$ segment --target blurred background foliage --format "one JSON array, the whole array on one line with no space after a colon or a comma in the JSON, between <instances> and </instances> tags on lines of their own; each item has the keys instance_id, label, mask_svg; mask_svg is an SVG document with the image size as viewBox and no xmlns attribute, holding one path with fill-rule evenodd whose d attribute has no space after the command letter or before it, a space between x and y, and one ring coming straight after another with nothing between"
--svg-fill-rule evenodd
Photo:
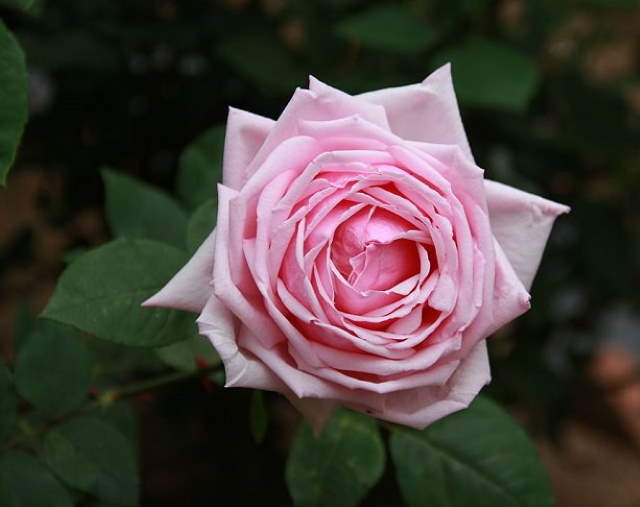
<instances>
[{"instance_id":1,"label":"blurred background foliage","mask_svg":"<svg viewBox=\"0 0 640 507\"><path fill-rule=\"evenodd\" d=\"M305 86L309 74L351 93L420 81L441 64L450 60L464 121L476 160L490 178L569 204L574 212L558 221L533 290L533 310L490 340L495 377L489 393L515 410L538 437L562 506L638 505L640 492L632 480L624 483L624 498L603 486L608 502L574 478L560 449L571 449L571 438L593 442L591 430L640 447L640 401L632 411L619 390L637 385L637 377L627 375L640 355L640 202L640 4L635 0L415 0L397 1L345 0L36 0L23 12L20 1L1 0L0 14L25 50L29 73L30 119L8 188L0 194L0 306L3 355L12 364L18 350L36 337L45 341L60 330L32 331L33 316L42 309L62 268L81 250L106 242L104 177L107 185L128 185L123 173L183 196L184 206L192 210L214 193L178 174L178 167L207 164L219 171L221 128L229 105L272 117L278 116L296 86ZM215 382L188 381L133 401L139 424L143 506L207 505L214 499L252 506L257 490L266 504L289 504L282 472L297 416L278 397L265 398L272 421L264 443L258 447L250 436L266 432L250 393L220 390ZM73 372L94 390L162 370L162 354L67 337L68 354L88 355L89 370ZM397 487L387 473L363 505L391 505L398 497ZM40 412L55 415L73 409L86 394L82 391L58 404L45 397ZM126 434L135 434L135 418L124 404L112 417ZM614 446L607 460L618 460L626 472L639 470L640 464ZM175 365L175 353L166 354L173 366L188 372L202 352L191 352ZM48 378L53 365L45 358L26 356ZM37 384L22 396L38 406ZM28 437L29 417L17 417ZM622 371L620 378L611 380L611 371ZM100 170L106 166L117 168L118 173ZM24 455L13 459L26 467Z\"/></svg>"}]
</instances>

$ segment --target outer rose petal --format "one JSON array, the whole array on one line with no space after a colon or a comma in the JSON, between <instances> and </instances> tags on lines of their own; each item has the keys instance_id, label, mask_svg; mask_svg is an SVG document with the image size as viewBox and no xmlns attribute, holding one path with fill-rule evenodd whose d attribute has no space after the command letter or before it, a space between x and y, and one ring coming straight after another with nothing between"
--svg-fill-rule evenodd
<instances>
[{"instance_id":1,"label":"outer rose petal","mask_svg":"<svg viewBox=\"0 0 640 507\"><path fill-rule=\"evenodd\" d=\"M338 407L338 403L332 400L323 399L299 398L263 363L255 358L249 353L238 348L235 339L235 320L232 313L214 296L210 297L197 321L200 334L208 338L216 349L224 364L226 381L225 387L244 387L268 390L282 393L304 416L311 424L315 433L319 434L334 410Z\"/></svg>"},{"instance_id":2,"label":"outer rose petal","mask_svg":"<svg viewBox=\"0 0 640 507\"><path fill-rule=\"evenodd\" d=\"M299 126L302 121L325 121L354 115L358 115L370 122L384 129L388 129L388 123L384 108L366 101L360 100L326 85L311 77L310 84L314 90L297 89L275 124L262 146L247 168L246 174L249 178L259 169L261 165L276 148L289 138L299 135Z\"/></svg>"},{"instance_id":3,"label":"outer rose petal","mask_svg":"<svg viewBox=\"0 0 640 507\"><path fill-rule=\"evenodd\" d=\"M248 179L245 170L263 144L275 122L270 119L248 112L239 109L229 108L225 139L223 171L223 184L238 191Z\"/></svg>"},{"instance_id":4,"label":"outer rose petal","mask_svg":"<svg viewBox=\"0 0 640 507\"><path fill-rule=\"evenodd\" d=\"M269 391L282 391L283 383L261 362L239 349L234 338L236 333L234 316L215 295L210 297L196 322L201 335L206 336L216 349L224 364L226 382L225 387L252 387L258 389L265 389Z\"/></svg>"},{"instance_id":5,"label":"outer rose petal","mask_svg":"<svg viewBox=\"0 0 640 507\"><path fill-rule=\"evenodd\" d=\"M357 96L372 102L384 106L392 132L405 139L409 140L440 144L458 145L466 155L473 159L461 118L451 77L451 64L446 64L435 71L421 83L412 85L384 89L365 93Z\"/></svg>"},{"instance_id":6,"label":"outer rose petal","mask_svg":"<svg viewBox=\"0 0 640 507\"><path fill-rule=\"evenodd\" d=\"M488 336L507 323L513 320L529 310L530 306L530 296L515 272L499 243L495 242L496 260L495 281L494 294L493 317L489 327L485 330L484 334Z\"/></svg>"},{"instance_id":7,"label":"outer rose petal","mask_svg":"<svg viewBox=\"0 0 640 507\"><path fill-rule=\"evenodd\" d=\"M570 208L535 195L489 180L485 180L485 186L491 225L494 234L515 271L518 277L526 288L530 288L539 265L549 235L554 222L558 215L570 212Z\"/></svg>"},{"instance_id":8,"label":"outer rose petal","mask_svg":"<svg viewBox=\"0 0 640 507\"><path fill-rule=\"evenodd\" d=\"M386 396L387 404L384 413L373 413L375 417L421 429L438 420L452 413L467 407L477 395L484 385L488 384L491 379L486 340L480 340L462 361L454 374L444 387L428 387L399 392Z\"/></svg>"},{"instance_id":9,"label":"outer rose petal","mask_svg":"<svg viewBox=\"0 0 640 507\"><path fill-rule=\"evenodd\" d=\"M198 249L186 265L157 293L145 301L141 306L148 307L162 307L173 308L197 313L201 312L207 301L213 293L211 282L213 274L213 262L215 247L215 228Z\"/></svg>"},{"instance_id":10,"label":"outer rose petal","mask_svg":"<svg viewBox=\"0 0 640 507\"><path fill-rule=\"evenodd\" d=\"M225 366L226 387L248 387L269 390L282 391L282 383L264 364L239 349L234 338L236 331L235 320L232 314L216 296L210 297L197 321L200 334L208 338L216 349Z\"/></svg>"},{"instance_id":11,"label":"outer rose petal","mask_svg":"<svg viewBox=\"0 0 640 507\"><path fill-rule=\"evenodd\" d=\"M338 402L331 400L307 398L299 398L289 391L289 394L283 393L294 407L299 410L312 427L316 438L321 434L322 430L328 421L333 412L341 405Z\"/></svg>"}]
</instances>

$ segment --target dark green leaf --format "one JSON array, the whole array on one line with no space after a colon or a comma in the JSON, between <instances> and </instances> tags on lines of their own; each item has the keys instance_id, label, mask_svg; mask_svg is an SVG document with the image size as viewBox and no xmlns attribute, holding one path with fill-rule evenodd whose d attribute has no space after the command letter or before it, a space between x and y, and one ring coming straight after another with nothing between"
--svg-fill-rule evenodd
<instances>
[{"instance_id":1,"label":"dark green leaf","mask_svg":"<svg viewBox=\"0 0 640 507\"><path fill-rule=\"evenodd\" d=\"M27 119L28 112L27 103L27 71L23 52L13 35L0 19L0 109L1 113L0 118L0 186L5 184L7 174L13 163L15 156Z\"/></svg>"},{"instance_id":2,"label":"dark green leaf","mask_svg":"<svg viewBox=\"0 0 640 507\"><path fill-rule=\"evenodd\" d=\"M382 475L384 469L385 457L384 447L375 422L366 416L344 410L340 410L334 414L319 438L315 438L309 425L305 421L296 435L286 468L286 476L288 487L296 506L303 507L355 507Z\"/></svg>"},{"instance_id":3,"label":"dark green leaf","mask_svg":"<svg viewBox=\"0 0 640 507\"><path fill-rule=\"evenodd\" d=\"M48 305L42 315L47 318L69 324L101 338L128 345L153 347L164 345L191 337L195 332L194 316L187 313L157 308L140 308L141 303L156 292L181 268L185 261L184 252L165 244L149 240L119 239L91 251L79 258L65 270Z\"/></svg>"},{"instance_id":4,"label":"dark green leaf","mask_svg":"<svg viewBox=\"0 0 640 507\"><path fill-rule=\"evenodd\" d=\"M187 229L187 246L189 252L195 252L200 245L208 236L212 231L215 225L217 216L217 199L210 199L201 205L190 217Z\"/></svg>"},{"instance_id":5,"label":"dark green leaf","mask_svg":"<svg viewBox=\"0 0 640 507\"><path fill-rule=\"evenodd\" d=\"M199 367L197 360L203 361L209 366L214 366L220 362L220 359L211 343L206 339L200 336L195 336L190 339L178 342L155 350L160 359L166 364L178 370L185 371L196 371Z\"/></svg>"},{"instance_id":6,"label":"dark green leaf","mask_svg":"<svg viewBox=\"0 0 640 507\"><path fill-rule=\"evenodd\" d=\"M11 374L2 361L0 359L0 445L13 427L15 422L16 410L16 401Z\"/></svg>"},{"instance_id":7,"label":"dark green leaf","mask_svg":"<svg viewBox=\"0 0 640 507\"><path fill-rule=\"evenodd\" d=\"M69 494L48 469L28 454L21 452L10 452L0 457L0 506L5 507L72 507L72 502Z\"/></svg>"},{"instance_id":8,"label":"dark green leaf","mask_svg":"<svg viewBox=\"0 0 640 507\"><path fill-rule=\"evenodd\" d=\"M169 195L142 182L136 180L126 175L104 169L103 174L106 191L106 212L109 225L114 235L131 238L144 238L162 241L182 248L187 222L187 216L185 212Z\"/></svg>"},{"instance_id":9,"label":"dark green leaf","mask_svg":"<svg viewBox=\"0 0 640 507\"><path fill-rule=\"evenodd\" d=\"M252 394L250 412L250 422L252 434L256 443L263 443L268 427L269 418L265 403L263 391L258 390L254 390Z\"/></svg>"},{"instance_id":10,"label":"dark green leaf","mask_svg":"<svg viewBox=\"0 0 640 507\"><path fill-rule=\"evenodd\" d=\"M89 340L88 343L93 360L93 372L94 376L93 383L98 389L107 389L119 384L129 382L132 371L143 371L151 374L160 373L166 369L158 359L153 348L145 348L125 345L105 340Z\"/></svg>"},{"instance_id":11,"label":"dark green leaf","mask_svg":"<svg viewBox=\"0 0 640 507\"><path fill-rule=\"evenodd\" d=\"M70 264L83 255L88 252L88 248L83 246L79 246L81 247L74 248L66 252L64 259L67 264Z\"/></svg>"},{"instance_id":12,"label":"dark green leaf","mask_svg":"<svg viewBox=\"0 0 640 507\"><path fill-rule=\"evenodd\" d=\"M42 414L52 417L59 417L79 407L86 397L90 381L90 361L86 346L79 338L74 329L51 321L40 320L19 353L16 361L15 382L18 393L27 400Z\"/></svg>"},{"instance_id":13,"label":"dark green leaf","mask_svg":"<svg viewBox=\"0 0 640 507\"><path fill-rule=\"evenodd\" d=\"M50 430L45 436L42 449L45 460L54 472L70 486L95 495L101 500L119 505L133 506L138 504L139 482L135 453L131 442L110 425L98 419L89 416L72 420Z\"/></svg>"},{"instance_id":14,"label":"dark green leaf","mask_svg":"<svg viewBox=\"0 0 640 507\"><path fill-rule=\"evenodd\" d=\"M188 146L180 157L180 168L177 181L177 193L183 203L191 209L195 209L206 201L215 197L217 193L216 186L222 178L222 163L225 134L225 127L217 126L206 131Z\"/></svg>"},{"instance_id":15,"label":"dark green leaf","mask_svg":"<svg viewBox=\"0 0 640 507\"><path fill-rule=\"evenodd\" d=\"M454 83L458 99L463 105L498 109L518 112L525 109L537 88L540 77L533 61L508 46L481 38L472 38L462 45L442 52L435 59L435 64L439 66L447 62L451 62Z\"/></svg>"},{"instance_id":16,"label":"dark green leaf","mask_svg":"<svg viewBox=\"0 0 640 507\"><path fill-rule=\"evenodd\" d=\"M35 316L24 302L19 305L15 315L14 330L14 345L16 352L19 352L22 347L26 342L28 337L35 328L37 320Z\"/></svg>"},{"instance_id":17,"label":"dark green leaf","mask_svg":"<svg viewBox=\"0 0 640 507\"><path fill-rule=\"evenodd\" d=\"M337 33L346 38L355 40L364 46L380 50L386 50L407 53L419 53L437 41L439 33L419 20L406 9L399 5L381 5L357 14L342 21L336 27Z\"/></svg>"},{"instance_id":18,"label":"dark green leaf","mask_svg":"<svg viewBox=\"0 0 640 507\"><path fill-rule=\"evenodd\" d=\"M293 89L306 81L307 77L306 73L297 66L286 49L274 38L258 35L244 35L227 39L218 47L218 51L222 58L240 74L247 79L251 81L260 88L263 93L283 93L290 94Z\"/></svg>"},{"instance_id":19,"label":"dark green leaf","mask_svg":"<svg viewBox=\"0 0 640 507\"><path fill-rule=\"evenodd\" d=\"M137 441L137 433L138 429L136 417L136 414L130 405L124 401L120 401L99 412L100 419L106 422L131 441L134 445Z\"/></svg>"},{"instance_id":20,"label":"dark green leaf","mask_svg":"<svg viewBox=\"0 0 640 507\"><path fill-rule=\"evenodd\" d=\"M469 507L541 507L553 505L552 493L546 472L539 460L535 447L515 421L497 405L487 399L479 397L465 410L454 414L421 431L406 428L393 431L390 446L399 485L406 503L411 507Z\"/></svg>"}]
</instances>

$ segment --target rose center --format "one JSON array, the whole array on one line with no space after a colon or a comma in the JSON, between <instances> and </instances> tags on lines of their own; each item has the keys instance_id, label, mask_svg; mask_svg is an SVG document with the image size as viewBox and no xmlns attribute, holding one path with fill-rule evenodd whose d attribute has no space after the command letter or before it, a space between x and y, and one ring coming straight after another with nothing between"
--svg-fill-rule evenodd
<instances>
[{"instance_id":1,"label":"rose center","mask_svg":"<svg viewBox=\"0 0 640 507\"><path fill-rule=\"evenodd\" d=\"M335 232L331 249L331 259L337 269L353 288L361 292L373 290L380 291L388 290L420 271L420 261L415 242L411 239L406 239L407 233L415 229L412 225L395 215L377 208L363 209L339 226Z\"/></svg>"}]
</instances>

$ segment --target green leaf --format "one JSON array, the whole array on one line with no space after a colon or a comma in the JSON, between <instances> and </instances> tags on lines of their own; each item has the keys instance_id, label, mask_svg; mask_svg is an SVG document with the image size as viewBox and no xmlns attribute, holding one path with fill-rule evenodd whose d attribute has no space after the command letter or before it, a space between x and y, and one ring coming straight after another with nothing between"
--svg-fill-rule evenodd
<instances>
[{"instance_id":1,"label":"green leaf","mask_svg":"<svg viewBox=\"0 0 640 507\"><path fill-rule=\"evenodd\" d=\"M69 250L65 254L64 259L66 264L70 264L83 255L88 252L89 248L84 246L80 246Z\"/></svg>"},{"instance_id":2,"label":"green leaf","mask_svg":"<svg viewBox=\"0 0 640 507\"><path fill-rule=\"evenodd\" d=\"M185 149L180 158L177 182L177 193L181 200L188 208L193 210L208 200L215 197L217 193L216 185L222 178L222 163L225 135L225 127L217 126L206 131L202 134Z\"/></svg>"},{"instance_id":3,"label":"green leaf","mask_svg":"<svg viewBox=\"0 0 640 507\"><path fill-rule=\"evenodd\" d=\"M290 94L293 89L306 81L308 76L294 61L289 53L275 38L260 34L250 35L246 34L232 38L228 38L218 46L218 52L222 58L242 76L253 83L265 94Z\"/></svg>"},{"instance_id":4,"label":"green leaf","mask_svg":"<svg viewBox=\"0 0 640 507\"><path fill-rule=\"evenodd\" d=\"M150 374L161 373L166 369L158 359L153 348L129 346L105 340L88 340L89 349L93 359L92 375L94 376L92 382L97 389L109 389L116 385L130 381L131 371L143 371Z\"/></svg>"},{"instance_id":5,"label":"green leaf","mask_svg":"<svg viewBox=\"0 0 640 507\"><path fill-rule=\"evenodd\" d=\"M406 428L394 430L391 436L390 447L398 482L405 501L409 507L469 507L541 507L553 505L552 493L546 472L539 460L534 446L516 422L493 402L479 396L468 409L454 414L421 431Z\"/></svg>"},{"instance_id":6,"label":"green leaf","mask_svg":"<svg viewBox=\"0 0 640 507\"><path fill-rule=\"evenodd\" d=\"M132 408L126 401L119 401L99 413L100 419L107 423L128 439L135 445L137 441L138 427L135 411Z\"/></svg>"},{"instance_id":7,"label":"green leaf","mask_svg":"<svg viewBox=\"0 0 640 507\"><path fill-rule=\"evenodd\" d=\"M72 507L72 502L68 492L49 471L46 467L28 454L21 452L9 452L0 457L0 504L4 507Z\"/></svg>"},{"instance_id":8,"label":"green leaf","mask_svg":"<svg viewBox=\"0 0 640 507\"><path fill-rule=\"evenodd\" d=\"M171 244L182 248L187 222L187 216L185 212L169 195L142 182L136 180L126 175L106 169L102 171L106 190L106 210L107 220L113 234L118 237L139 238L153 239Z\"/></svg>"},{"instance_id":9,"label":"green leaf","mask_svg":"<svg viewBox=\"0 0 640 507\"><path fill-rule=\"evenodd\" d=\"M0 19L0 109L1 113L0 118L0 185L5 185L6 177L13 163L28 116L27 95L27 73L24 55L17 41Z\"/></svg>"},{"instance_id":10,"label":"green leaf","mask_svg":"<svg viewBox=\"0 0 640 507\"><path fill-rule=\"evenodd\" d=\"M135 453L131 442L110 425L94 417L85 417L72 420L48 431L44 438L42 450L44 458L52 470L69 485L82 491L93 494L103 501L119 505L133 506L138 504L139 482Z\"/></svg>"},{"instance_id":11,"label":"green leaf","mask_svg":"<svg viewBox=\"0 0 640 507\"><path fill-rule=\"evenodd\" d=\"M35 315L24 302L21 302L15 314L13 339L14 337L14 347L17 354L26 342L29 336L35 328L37 320Z\"/></svg>"},{"instance_id":12,"label":"green leaf","mask_svg":"<svg viewBox=\"0 0 640 507\"><path fill-rule=\"evenodd\" d=\"M267 431L269 418L265 403L263 392L259 390L254 390L252 394L250 410L250 422L251 430L254 440L259 444L263 442Z\"/></svg>"},{"instance_id":13,"label":"green leaf","mask_svg":"<svg viewBox=\"0 0 640 507\"><path fill-rule=\"evenodd\" d=\"M78 337L75 330L52 321L40 320L37 324L17 356L15 374L15 382L18 393L29 402L42 414L55 418L66 414L82 405L88 391L90 380L90 361L87 347Z\"/></svg>"},{"instance_id":14,"label":"green leaf","mask_svg":"<svg viewBox=\"0 0 640 507\"><path fill-rule=\"evenodd\" d=\"M4 364L0 358L0 445L14 426L16 413L16 401L11 374Z\"/></svg>"},{"instance_id":15,"label":"green leaf","mask_svg":"<svg viewBox=\"0 0 640 507\"><path fill-rule=\"evenodd\" d=\"M508 46L482 38L473 38L461 45L438 54L433 63L438 66L451 61L454 84L458 99L463 105L519 112L525 109L537 88L540 77L533 61Z\"/></svg>"},{"instance_id":16,"label":"green leaf","mask_svg":"<svg viewBox=\"0 0 640 507\"><path fill-rule=\"evenodd\" d=\"M127 345L155 347L186 339L195 333L195 320L193 314L158 308L141 308L141 303L156 292L181 268L185 261L184 252L165 244L149 240L118 239L89 252L69 265L58 281L57 288L41 316L69 324L100 338Z\"/></svg>"},{"instance_id":17,"label":"green leaf","mask_svg":"<svg viewBox=\"0 0 640 507\"><path fill-rule=\"evenodd\" d=\"M286 468L287 485L297 507L350 507L358 505L369 489L378 481L384 470L385 458L384 447L375 422L366 416L342 409L334 414L319 438L315 438L309 425L305 421L296 435Z\"/></svg>"},{"instance_id":18,"label":"green leaf","mask_svg":"<svg viewBox=\"0 0 640 507\"><path fill-rule=\"evenodd\" d=\"M420 53L433 44L438 40L441 34L419 20L406 9L398 5L382 5L354 15L340 22L336 27L337 33L344 38L357 40L363 46L379 50L386 50L409 54Z\"/></svg>"},{"instance_id":19,"label":"green leaf","mask_svg":"<svg viewBox=\"0 0 640 507\"><path fill-rule=\"evenodd\" d=\"M196 371L199 367L197 360L203 361L209 366L214 366L220 363L220 359L211 343L206 339L200 336L194 336L193 338L155 349L156 355L166 364L178 370L188 372Z\"/></svg>"},{"instance_id":20,"label":"green leaf","mask_svg":"<svg viewBox=\"0 0 640 507\"><path fill-rule=\"evenodd\" d=\"M187 247L189 252L195 252L202 243L209 235L215 226L217 215L217 199L210 199L202 204L191 216L187 228Z\"/></svg>"}]
</instances>

